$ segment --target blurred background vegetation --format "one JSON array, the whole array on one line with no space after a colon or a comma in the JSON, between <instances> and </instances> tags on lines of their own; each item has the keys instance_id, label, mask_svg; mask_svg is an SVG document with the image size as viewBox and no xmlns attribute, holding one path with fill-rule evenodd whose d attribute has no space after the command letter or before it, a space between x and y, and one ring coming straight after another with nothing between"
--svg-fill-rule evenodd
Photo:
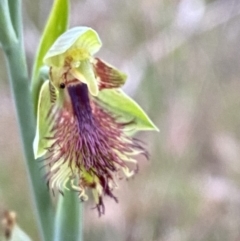
<instances>
[{"instance_id":1,"label":"blurred background vegetation","mask_svg":"<svg viewBox=\"0 0 240 241\"><path fill-rule=\"evenodd\" d=\"M130 0L113 1L109 0L71 0L71 19L70 26L85 25L96 29L104 44L98 55L127 73L129 77L128 82L124 88L144 109L160 129L160 133L141 133L137 136L144 141L151 154L150 162L140 159L140 172L132 180L120 182L119 190L115 192L121 202L117 204L112 200L106 199L106 214L99 219L96 211L92 210L93 202L85 203L84 225L85 241L227 241L240 241L240 100L239 92L240 88L239 76L240 72L240 1L236 0ZM39 241L26 175L14 108L8 83L3 53L0 49L0 207L0 213L7 209L17 211L19 225L35 240ZM50 0L23 0L23 9L25 45L30 73L39 39L52 4Z\"/></svg>"}]
</instances>

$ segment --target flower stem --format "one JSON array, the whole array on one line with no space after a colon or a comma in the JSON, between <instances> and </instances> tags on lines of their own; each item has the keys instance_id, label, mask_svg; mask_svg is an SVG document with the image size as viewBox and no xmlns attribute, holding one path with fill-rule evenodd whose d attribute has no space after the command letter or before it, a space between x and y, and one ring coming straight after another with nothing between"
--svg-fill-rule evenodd
<instances>
[{"instance_id":1,"label":"flower stem","mask_svg":"<svg viewBox=\"0 0 240 241\"><path fill-rule=\"evenodd\" d=\"M43 186L43 179L36 161L34 161L33 150L32 146L35 130L35 121L33 113L33 109L29 86L29 80L28 76L24 50L23 48L20 30L21 22L20 14L16 13L14 15L14 11L19 11L20 4L20 0L9 1L11 7L8 7L8 0L2 0L0 3L0 16L1 36L0 40L6 57L7 66L13 97L14 95L15 104L18 120L25 157L28 174L28 178L31 185L31 189L36 210L37 210L37 217L42 240L47 241L51 240L53 223L52 219L53 215L53 211L49 194L45 184ZM11 9L11 15L18 19L11 20L9 9ZM14 28L12 21L19 24L18 25L17 29ZM15 3L18 7L13 6ZM16 34L15 30L19 33Z\"/></svg>"},{"instance_id":2,"label":"flower stem","mask_svg":"<svg viewBox=\"0 0 240 241\"><path fill-rule=\"evenodd\" d=\"M8 1L6 0L1 0L0 3L0 34L0 43L2 43L2 47L5 49L7 49L10 42L17 42L17 37L13 27L12 24L11 18L9 13L10 9L9 8Z\"/></svg>"},{"instance_id":3,"label":"flower stem","mask_svg":"<svg viewBox=\"0 0 240 241\"><path fill-rule=\"evenodd\" d=\"M54 241L64 241L68 240L75 241L83 241L82 216L83 209L76 194L76 193L66 191L63 196L60 195L58 202L57 213L56 215L55 226Z\"/></svg>"},{"instance_id":4,"label":"flower stem","mask_svg":"<svg viewBox=\"0 0 240 241\"><path fill-rule=\"evenodd\" d=\"M45 184L43 184L43 178L40 172L40 168L37 163L34 159L33 153L32 146L34 135L34 128L33 107L31 103L31 98L28 84L29 80L26 74L26 68L25 64L23 60L23 56L17 43L9 47L8 51L5 51L7 59L7 63L13 95L14 95L15 103L21 135L25 156L28 173L31 184L32 193L34 197L35 206L37 209L37 213L41 230L43 240L47 241L51 240L51 234L52 230L51 225L52 221L53 211L51 208L51 202L49 194Z\"/></svg>"},{"instance_id":5,"label":"flower stem","mask_svg":"<svg viewBox=\"0 0 240 241\"><path fill-rule=\"evenodd\" d=\"M10 0L9 3L9 9L12 25L16 34L16 38L17 37L20 42L21 40L21 45L23 48L22 27L22 21L19 21L19 19L22 19L21 10L21 0L17 0L13 1Z\"/></svg>"}]
</instances>

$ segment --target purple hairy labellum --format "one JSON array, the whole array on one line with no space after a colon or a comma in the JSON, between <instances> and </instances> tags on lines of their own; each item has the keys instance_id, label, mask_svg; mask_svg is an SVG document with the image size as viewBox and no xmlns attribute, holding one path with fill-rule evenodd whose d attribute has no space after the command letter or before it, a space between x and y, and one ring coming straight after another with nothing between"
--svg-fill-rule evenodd
<instances>
[{"instance_id":1,"label":"purple hairy labellum","mask_svg":"<svg viewBox=\"0 0 240 241\"><path fill-rule=\"evenodd\" d=\"M64 189L76 191L80 200L84 201L88 199L86 191L91 189L100 215L104 213L103 196L108 196L117 201L112 191L117 185L117 180L125 176L129 178L137 171L136 155L143 154L147 159L148 155L140 142L129 135L128 127L138 130L151 129L157 129L143 111L135 102L118 90L125 83L126 75L101 60L91 56L91 50L96 49L86 43L99 45L99 39L93 30L88 28L84 29L78 28L79 35L72 44L57 55L56 46L62 46L60 41L65 41L68 32L57 40L47 55L46 63L50 66L50 80L44 83L40 95L38 114L38 123L36 135L34 142L34 150L36 158L44 155L44 163L47 168L46 176L49 187L53 190L57 189L62 194ZM135 168L130 168L129 163L134 163ZM72 33L73 29L68 31Z\"/></svg>"}]
</instances>

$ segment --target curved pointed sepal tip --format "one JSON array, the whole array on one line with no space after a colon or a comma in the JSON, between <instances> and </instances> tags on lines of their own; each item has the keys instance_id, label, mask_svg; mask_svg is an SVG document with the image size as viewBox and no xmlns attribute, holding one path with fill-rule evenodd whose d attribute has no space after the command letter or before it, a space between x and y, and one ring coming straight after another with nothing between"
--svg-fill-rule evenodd
<instances>
[{"instance_id":1,"label":"curved pointed sepal tip","mask_svg":"<svg viewBox=\"0 0 240 241\"><path fill-rule=\"evenodd\" d=\"M36 159L42 156L46 153L46 147L50 145L50 141L45 138L46 137L50 136L51 123L49 123L48 118L49 111L51 107L51 99L49 89L49 81L45 81L42 86L41 89L39 97L38 105L37 118L37 123L36 132L33 144L34 157Z\"/></svg>"},{"instance_id":2,"label":"curved pointed sepal tip","mask_svg":"<svg viewBox=\"0 0 240 241\"><path fill-rule=\"evenodd\" d=\"M140 106L132 99L121 90L109 89L105 89L101 91L100 91L98 96L97 97L99 104L104 108L108 110L117 116L121 122L127 123L131 123L130 124L126 126L132 130L130 131L150 130L159 131L159 130L156 126L151 120Z\"/></svg>"},{"instance_id":3,"label":"curved pointed sepal tip","mask_svg":"<svg viewBox=\"0 0 240 241\"><path fill-rule=\"evenodd\" d=\"M43 154L44 156L44 152L41 156L41 152L39 152L39 147L38 149L39 141L39 136L37 132L35 135L35 137L33 142L33 146L34 158L36 159L42 156Z\"/></svg>"},{"instance_id":4,"label":"curved pointed sepal tip","mask_svg":"<svg viewBox=\"0 0 240 241\"><path fill-rule=\"evenodd\" d=\"M60 36L58 38L52 46L48 51L44 58L44 63L51 66L53 65L55 66L59 66L63 64L66 56L64 54L68 51L74 50L78 50L78 52L81 52L82 56L80 56L80 59L85 57L87 55L93 55L97 52L98 52L102 45L101 41L96 31L91 28L87 27L75 27L70 29L64 33Z\"/></svg>"}]
</instances>

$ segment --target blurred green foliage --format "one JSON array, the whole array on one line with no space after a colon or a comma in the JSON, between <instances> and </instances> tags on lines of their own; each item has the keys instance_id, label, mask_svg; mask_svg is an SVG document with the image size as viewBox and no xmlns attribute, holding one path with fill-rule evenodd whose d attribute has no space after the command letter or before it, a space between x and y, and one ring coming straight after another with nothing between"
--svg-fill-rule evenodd
<instances>
[{"instance_id":1,"label":"blurred green foliage","mask_svg":"<svg viewBox=\"0 0 240 241\"><path fill-rule=\"evenodd\" d=\"M195 0L169 1L165 0L99 1L72 1L70 26L86 25L96 29L102 39L103 47L98 55L128 73L129 78L124 90L133 96L159 127L160 133L141 133L137 136L144 141L151 154L150 163L140 159L140 170L138 175L127 182L122 181L117 194L120 202L116 204L111 200L106 201L106 214L99 219L92 209L93 203L89 202L85 204L85 240L124 241L234 241L240 239L240 118L238 111L240 106L239 90L240 86L239 77L240 60L238 55L240 46L240 2L232 0L219 0L211 1ZM13 106L6 79L3 56L0 52L0 99L1 103L0 122L0 210L10 209L17 212L19 225L36 241L38 236L29 197L29 191L21 153ZM49 1L24 0L23 5L25 45L30 71L40 35L50 9Z\"/></svg>"}]
</instances>

